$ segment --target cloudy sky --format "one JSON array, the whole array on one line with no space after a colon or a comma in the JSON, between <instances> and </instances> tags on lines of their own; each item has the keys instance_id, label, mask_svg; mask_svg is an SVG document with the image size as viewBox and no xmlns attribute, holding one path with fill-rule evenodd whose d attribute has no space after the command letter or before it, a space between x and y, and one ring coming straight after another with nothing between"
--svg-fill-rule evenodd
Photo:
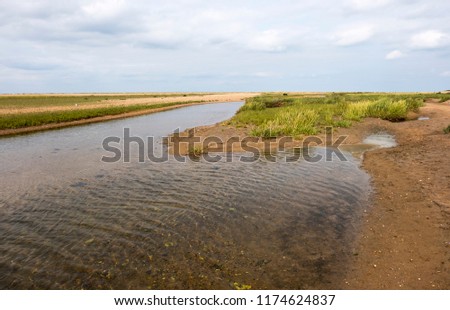
<instances>
[{"instance_id":1,"label":"cloudy sky","mask_svg":"<svg viewBox=\"0 0 450 310\"><path fill-rule=\"evenodd\" d=\"M438 91L450 88L450 1L436 0L336 0L220 1L174 0L170 1L150 0L71 0L61 1L39 0L0 0L0 93L45 92L118 92L141 91Z\"/></svg>"}]
</instances>

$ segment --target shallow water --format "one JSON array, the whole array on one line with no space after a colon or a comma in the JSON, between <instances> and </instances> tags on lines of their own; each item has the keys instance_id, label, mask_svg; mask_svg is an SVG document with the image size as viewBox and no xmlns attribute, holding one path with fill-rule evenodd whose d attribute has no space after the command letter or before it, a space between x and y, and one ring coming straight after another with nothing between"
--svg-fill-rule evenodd
<instances>
[{"instance_id":1,"label":"shallow water","mask_svg":"<svg viewBox=\"0 0 450 310\"><path fill-rule=\"evenodd\" d=\"M420 118L419 116L417 120L422 121L429 120L430 118L426 116L420 116Z\"/></svg>"},{"instance_id":2,"label":"shallow water","mask_svg":"<svg viewBox=\"0 0 450 310\"><path fill-rule=\"evenodd\" d=\"M209 163L203 160L180 163L173 160L165 163L139 162L107 164L99 161L104 152L101 147L102 139L111 134L122 136L122 127L130 127L132 135L144 137L150 135L160 137L176 129L217 122L229 118L241 105L228 103L192 107L123 120L0 140L1 151L0 254L0 288L34 288L77 289L110 288L121 289L170 288L209 288L228 289L243 284L258 288L329 288L344 274L347 261L352 252L352 245L370 189L368 175L359 169L359 162L348 155L346 163L339 161L312 163L304 161L285 163L280 153L275 164L262 158L253 163L244 163L237 160L240 155L235 153L233 162ZM313 151L323 155L325 150L318 148ZM159 138L157 148L163 147Z\"/></svg>"},{"instance_id":3,"label":"shallow water","mask_svg":"<svg viewBox=\"0 0 450 310\"><path fill-rule=\"evenodd\" d=\"M375 145L375 146L383 148L388 148L397 146L397 143L394 136L386 133L378 133L370 135L363 140L363 144Z\"/></svg>"}]
</instances>

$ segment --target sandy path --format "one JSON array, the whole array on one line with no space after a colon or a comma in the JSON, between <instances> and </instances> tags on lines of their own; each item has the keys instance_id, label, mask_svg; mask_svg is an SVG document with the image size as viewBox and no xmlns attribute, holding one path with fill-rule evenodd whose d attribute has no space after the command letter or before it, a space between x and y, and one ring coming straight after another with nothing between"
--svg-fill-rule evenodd
<instances>
[{"instance_id":1,"label":"sandy path","mask_svg":"<svg viewBox=\"0 0 450 310\"><path fill-rule=\"evenodd\" d=\"M149 105L165 103L172 103L176 102L179 103L195 101L198 102L227 102L242 101L250 97L258 95L258 93L224 93L222 94L190 95L185 96L181 95L180 96L160 97L156 98L152 97L146 98L132 98L124 100L114 99L87 104L83 103L79 105L66 106L62 106L15 108L0 108L0 114L11 114L30 113L54 111L84 110L89 109L105 107L138 105Z\"/></svg>"}]
</instances>

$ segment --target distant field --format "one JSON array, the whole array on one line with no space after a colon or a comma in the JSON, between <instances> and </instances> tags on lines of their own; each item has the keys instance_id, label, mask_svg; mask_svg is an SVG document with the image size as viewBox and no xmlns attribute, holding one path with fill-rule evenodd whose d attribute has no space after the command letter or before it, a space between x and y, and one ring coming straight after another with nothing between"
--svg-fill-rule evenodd
<instances>
[{"instance_id":1,"label":"distant field","mask_svg":"<svg viewBox=\"0 0 450 310\"><path fill-rule=\"evenodd\" d=\"M51 94L41 95L0 95L0 109L16 109L38 107L56 107L73 106L76 104L79 106L86 105L90 105L93 103L103 103L106 105L112 101L143 98L163 98L200 96L209 95L213 93L188 93L184 94L176 93L154 93L150 94L84 94L62 95L55 95Z\"/></svg>"}]
</instances>

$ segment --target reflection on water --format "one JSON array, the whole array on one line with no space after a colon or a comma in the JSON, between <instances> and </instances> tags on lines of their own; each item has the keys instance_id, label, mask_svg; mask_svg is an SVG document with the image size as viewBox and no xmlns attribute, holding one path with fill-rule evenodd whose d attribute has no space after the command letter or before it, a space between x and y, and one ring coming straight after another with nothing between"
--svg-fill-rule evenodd
<instances>
[{"instance_id":1,"label":"reflection on water","mask_svg":"<svg viewBox=\"0 0 450 310\"><path fill-rule=\"evenodd\" d=\"M87 163L81 173L72 161L73 173L55 174L54 178L39 179L31 170L30 187L16 189L15 195L2 194L0 225L0 288L80 288L89 289L104 288L127 289L164 288L171 289L208 288L227 289L235 287L235 283L250 285L254 288L333 288L333 282L341 276L352 249L351 245L369 192L368 176L358 168L358 162L347 156L349 161L320 162L313 164L302 161L291 163L272 163L261 159L255 163L190 161L186 162L111 164ZM77 157L83 155L87 161L91 160L90 147L78 143ZM9 178L14 181L14 171L21 177L26 171L19 172L17 167L10 170ZM67 162L57 157L62 164L63 171L71 171ZM55 151L52 145L46 152L50 153ZM161 118L171 118L170 112ZM324 153L319 147L315 152Z\"/></svg>"}]
</instances>

